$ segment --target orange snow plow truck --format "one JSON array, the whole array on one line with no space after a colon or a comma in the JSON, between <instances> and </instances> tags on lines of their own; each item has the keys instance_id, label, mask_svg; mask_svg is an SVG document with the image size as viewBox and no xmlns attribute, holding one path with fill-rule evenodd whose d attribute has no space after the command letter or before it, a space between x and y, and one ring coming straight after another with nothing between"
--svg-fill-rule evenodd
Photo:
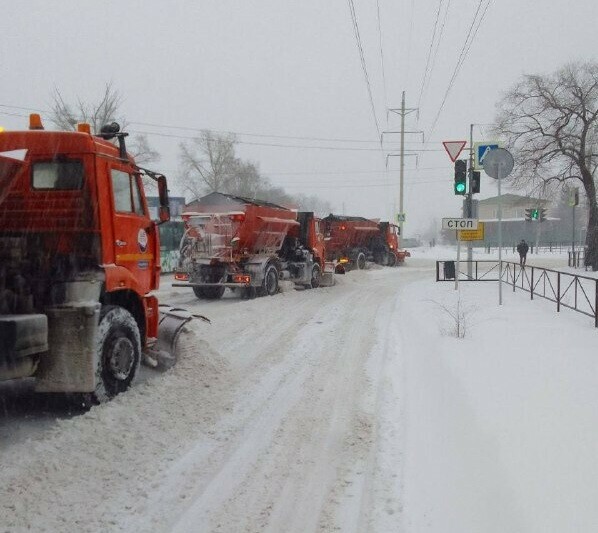
<instances>
[{"instance_id":1,"label":"orange snow plow truck","mask_svg":"<svg viewBox=\"0 0 598 533\"><path fill-rule=\"evenodd\" d=\"M330 214L323 219L326 234L328 259L338 261L337 271L343 265L349 269L362 269L366 268L367 261L386 266L394 266L399 263L403 263L408 252L399 249L398 226L387 222L381 222L360 217Z\"/></svg>"},{"instance_id":2,"label":"orange snow plow truck","mask_svg":"<svg viewBox=\"0 0 598 533\"><path fill-rule=\"evenodd\" d=\"M31 115L29 131L0 131L0 380L34 377L37 392L80 393L94 403L104 401L127 389L135 377L142 359L154 366L169 367L174 363L176 341L182 327L192 317L184 311L159 307L156 297L150 293L159 286L160 267L157 225L169 219L167 184L164 176L138 167L126 151L125 135L116 123L105 126L98 136L91 135L89 125L80 123L76 132L44 131L39 115ZM160 194L159 220L150 220L141 177L155 181Z\"/></svg>"},{"instance_id":3,"label":"orange snow plow truck","mask_svg":"<svg viewBox=\"0 0 598 533\"><path fill-rule=\"evenodd\" d=\"M191 204L183 216L186 226L185 234L182 240L179 267L175 275L174 287L191 287L198 298L217 299L222 297L227 287L247 298L275 294L279 289L279 281L286 280L307 288L333 285L334 265L325 262L324 236L320 227L321 222L310 212L298 212L273 203L214 192Z\"/></svg>"}]
</instances>

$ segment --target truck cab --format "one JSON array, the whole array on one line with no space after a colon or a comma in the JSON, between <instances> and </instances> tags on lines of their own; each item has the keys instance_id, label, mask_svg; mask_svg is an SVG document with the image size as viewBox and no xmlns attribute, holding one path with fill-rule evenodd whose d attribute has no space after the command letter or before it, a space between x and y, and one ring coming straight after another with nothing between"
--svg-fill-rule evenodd
<instances>
[{"instance_id":1,"label":"truck cab","mask_svg":"<svg viewBox=\"0 0 598 533\"><path fill-rule=\"evenodd\" d=\"M166 178L151 172L150 177L156 180L161 194L160 220L150 220L142 179L144 172L125 151L124 136L114 123L97 136L91 135L88 125L80 125L77 132L45 131L38 116L32 114L29 131L0 131L0 380L36 377L36 391L89 394L95 401L103 401L127 389L135 377L144 351L152 348L158 336L159 312L157 299L150 293L159 287L160 273L158 223L169 219ZM119 146L110 143L111 138L118 140Z\"/></svg>"}]
</instances>

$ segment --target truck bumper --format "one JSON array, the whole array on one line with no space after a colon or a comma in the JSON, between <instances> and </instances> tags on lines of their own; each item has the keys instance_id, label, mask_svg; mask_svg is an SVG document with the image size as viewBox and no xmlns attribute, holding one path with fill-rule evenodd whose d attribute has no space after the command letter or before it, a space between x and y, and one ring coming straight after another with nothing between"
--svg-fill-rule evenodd
<instances>
[{"instance_id":1,"label":"truck bumper","mask_svg":"<svg viewBox=\"0 0 598 533\"><path fill-rule=\"evenodd\" d=\"M242 288L251 286L251 284L243 283L236 283L230 282L220 283L186 282L187 283L177 282L172 283L172 287L222 287L220 286L231 288Z\"/></svg>"}]
</instances>

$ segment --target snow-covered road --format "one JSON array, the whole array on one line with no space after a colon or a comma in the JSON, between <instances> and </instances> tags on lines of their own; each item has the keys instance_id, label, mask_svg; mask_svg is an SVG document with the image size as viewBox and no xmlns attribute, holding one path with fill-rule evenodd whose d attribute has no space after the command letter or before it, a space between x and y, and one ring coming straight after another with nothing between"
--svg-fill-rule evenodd
<instances>
[{"instance_id":1,"label":"snow-covered road","mask_svg":"<svg viewBox=\"0 0 598 533\"><path fill-rule=\"evenodd\" d=\"M64 421L5 446L0 494L9 531L28 527L56 531L73 525L82 530L165 531L331 531L335 529L358 532L377 527L378 493L398 475L381 471L378 456L378 420L388 347L388 331L397 307L399 286L430 273L415 269L381 269L347 275L334 287L308 291L288 291L274 297L243 301L228 297L219 302L201 303L185 290L162 292L169 302L202 312L212 318L212 326L197 322L181 342L181 363L171 373L143 382L109 404L92 409L90 413ZM400 502L391 496L384 504L385 514L399 521Z\"/></svg>"},{"instance_id":2,"label":"snow-covered road","mask_svg":"<svg viewBox=\"0 0 598 533\"><path fill-rule=\"evenodd\" d=\"M598 511L590 504L598 495L598 454L593 453L598 424L598 365L586 348L595 342L596 330L575 314L557 316L551 307L507 291L504 308L495 306L495 284L463 284L461 293L468 329L465 340L447 336L447 311L456 302L452 284L435 284L433 260L412 258L405 267L349 273L333 288L289 292L245 302L229 296L218 302L201 302L184 289L163 288L160 299L210 316L211 326L197 321L180 342L180 363L166 375L147 373L130 391L88 413L70 418L25 410L27 424L14 411L0 426L0 526L1 531L270 532L508 532L583 531L598 520Z\"/></svg>"}]
</instances>

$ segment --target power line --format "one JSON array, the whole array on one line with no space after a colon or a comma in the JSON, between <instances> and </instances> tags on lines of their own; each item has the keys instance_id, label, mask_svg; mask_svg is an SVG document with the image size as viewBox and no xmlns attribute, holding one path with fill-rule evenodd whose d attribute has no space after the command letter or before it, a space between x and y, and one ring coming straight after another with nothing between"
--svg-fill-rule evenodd
<instances>
[{"instance_id":1,"label":"power line","mask_svg":"<svg viewBox=\"0 0 598 533\"><path fill-rule=\"evenodd\" d=\"M383 49L383 42L381 24L380 9L380 5L379 0L376 0L377 12L377 18L379 38L379 45L381 61L382 72L383 86L385 107L388 107L387 93L386 84L385 67Z\"/></svg>"},{"instance_id":2,"label":"power line","mask_svg":"<svg viewBox=\"0 0 598 533\"><path fill-rule=\"evenodd\" d=\"M444 33L444 29L446 24L451 4L451 0L448 0L439 34L435 49L433 54L430 69L430 77L428 78L428 82L426 88L429 84L432 72L433 72L436 60L442 39Z\"/></svg>"},{"instance_id":3,"label":"power line","mask_svg":"<svg viewBox=\"0 0 598 533\"><path fill-rule=\"evenodd\" d=\"M319 185L321 184L310 186L305 184L289 185L283 185L284 188L295 188L324 189L338 189L359 188L382 187L396 187L399 185L395 182L387 182L389 183L359 184L348 184L340 185L336 184L330 185ZM431 180L412 182L406 184L410 187L420 185L429 185L435 183L450 183L451 179L440 179L436 180Z\"/></svg>"},{"instance_id":4,"label":"power line","mask_svg":"<svg viewBox=\"0 0 598 533\"><path fill-rule=\"evenodd\" d=\"M228 130L218 130L209 128L205 128L182 126L144 122L132 120L127 124L168 129L172 129L184 131L191 131L200 133L203 131L208 131L219 134L228 134L246 137L269 138L277 139L300 140L330 142L379 144L379 141L360 139L325 137L284 135L274 134L264 134L243 132ZM0 107L43 113L48 113L51 111L28 107L14 106L0 103ZM4 112L0 111L0 114L11 116L16 116L27 117L27 115ZM414 142L408 144L422 144Z\"/></svg>"},{"instance_id":5,"label":"power line","mask_svg":"<svg viewBox=\"0 0 598 533\"><path fill-rule=\"evenodd\" d=\"M316 146L276 143L245 141L236 140L234 143L243 145L272 147L283 148L308 149L340 151L355 151L380 152L379 148L348 147L334 146ZM197 137L190 136L138 130L133 129L129 129L129 132L146 135L187 140L192 140ZM414 148L409 148L408 152L445 152L441 149Z\"/></svg>"},{"instance_id":6,"label":"power line","mask_svg":"<svg viewBox=\"0 0 598 533\"><path fill-rule=\"evenodd\" d=\"M420 93L418 99L417 107L419 108L422 100L430 63L433 47L435 40L436 33L443 0L439 0L438 7L436 14L431 41L428 51L427 56L425 67L421 85Z\"/></svg>"},{"instance_id":7,"label":"power line","mask_svg":"<svg viewBox=\"0 0 598 533\"><path fill-rule=\"evenodd\" d=\"M409 32L407 49L406 70L406 76L405 85L407 86L409 81L410 69L411 56L412 42L412 37L414 24L414 20L415 0L411 0L411 2Z\"/></svg>"},{"instance_id":8,"label":"power line","mask_svg":"<svg viewBox=\"0 0 598 533\"><path fill-rule=\"evenodd\" d=\"M294 171L290 172L286 171L281 172L269 171L263 171L264 173L278 176L281 175L332 175L339 174L337 175L360 174L386 174L389 172L398 172L394 170L358 170L356 171L306 171L308 172ZM409 172L415 172L431 170L446 170L451 167L446 165L445 166L433 167L422 167L409 169Z\"/></svg>"},{"instance_id":9,"label":"power line","mask_svg":"<svg viewBox=\"0 0 598 533\"><path fill-rule=\"evenodd\" d=\"M366 65L364 53L357 20L357 17L353 0L348 0L349 7L353 25L354 33L363 72L366 83L372 113L379 139L381 137L381 133L376 113L371 87Z\"/></svg>"},{"instance_id":10,"label":"power line","mask_svg":"<svg viewBox=\"0 0 598 533\"><path fill-rule=\"evenodd\" d=\"M294 144L276 143L256 142L239 140L235 140L236 144L255 146L302 149L330 150L335 151L357 151L380 152L380 148L351 147L333 146L315 146ZM129 133L135 133L145 135L179 139L184 140L194 140L196 136L170 134L161 132L157 132L129 129ZM443 150L439 149L415 148L409 148L408 151L413 152L442 152ZM27 117L25 115L0 111L0 114L11 116ZM195 131L203 131L189 128L170 126L172 128ZM137 122L131 122L131 124L141 124ZM413 143L420 145L423 143ZM216 130L207 130L214 132Z\"/></svg>"},{"instance_id":11,"label":"power line","mask_svg":"<svg viewBox=\"0 0 598 533\"><path fill-rule=\"evenodd\" d=\"M481 9L484 0L479 0L479 2L460 53L458 60L452 75L440 106L429 131L429 135L433 132L447 99L456 79L460 69L464 62L470 49L474 39L486 13L489 5L492 0L488 0L484 10L479 20L478 19L478 15ZM477 26L474 33L474 27L477 21Z\"/></svg>"}]
</instances>

